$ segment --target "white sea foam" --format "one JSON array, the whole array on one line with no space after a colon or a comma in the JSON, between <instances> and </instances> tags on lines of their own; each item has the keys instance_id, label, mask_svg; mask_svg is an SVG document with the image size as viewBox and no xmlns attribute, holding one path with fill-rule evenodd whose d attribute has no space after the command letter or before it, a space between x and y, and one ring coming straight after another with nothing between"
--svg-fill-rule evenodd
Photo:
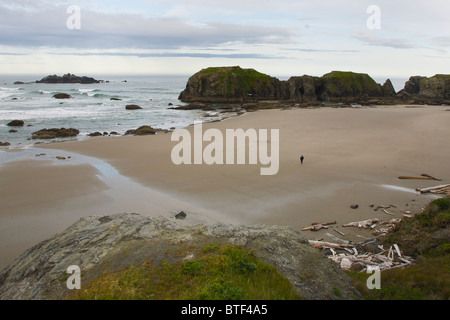
<instances>
[{"instance_id":1,"label":"white sea foam","mask_svg":"<svg viewBox=\"0 0 450 320\"><path fill-rule=\"evenodd\" d=\"M141 76L131 77L120 76L117 80L102 76L111 83L81 85L77 84L53 84L31 83L19 86L12 84L16 79L0 78L0 83L5 83L0 89L0 141L8 141L14 146L22 146L36 142L28 140L33 132L44 128L67 127L77 128L84 134L100 131L116 131L120 133L145 125L166 129L184 127L203 117L204 112L199 110L188 111L170 110L168 104L179 105L183 104L178 100L178 95L185 87L188 76ZM10 133L6 123L15 119L25 120L25 126L18 129L17 133ZM131 111L125 109L126 104L136 104L141 106L143 110ZM71 99L56 99L52 97L56 93L67 93L71 95ZM127 79L127 83L123 83L122 79ZM109 100L113 97L121 100Z\"/></svg>"}]
</instances>

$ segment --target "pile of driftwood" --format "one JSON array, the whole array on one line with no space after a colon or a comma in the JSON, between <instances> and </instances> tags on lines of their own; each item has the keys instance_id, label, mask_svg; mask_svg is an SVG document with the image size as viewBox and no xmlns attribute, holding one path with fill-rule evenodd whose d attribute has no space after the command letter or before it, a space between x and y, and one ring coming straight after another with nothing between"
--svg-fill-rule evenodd
<instances>
[{"instance_id":1,"label":"pile of driftwood","mask_svg":"<svg viewBox=\"0 0 450 320\"><path fill-rule=\"evenodd\" d=\"M372 234L376 236L381 236L385 235L401 221L401 219L394 219L384 220L376 218L369 219L360 221L351 222L341 225L344 227L355 227L367 229L373 229ZM302 231L308 231L306 230L314 231L318 231L322 229L328 229L330 228L341 235L345 236L345 233L336 228L332 228L331 225L335 225L336 221L331 222L317 222L313 223L308 227L302 228ZM406 218L412 217L408 214L402 215ZM375 230L375 228L377 225L383 226Z\"/></svg>"},{"instance_id":2,"label":"pile of driftwood","mask_svg":"<svg viewBox=\"0 0 450 320\"><path fill-rule=\"evenodd\" d=\"M418 188L415 190L423 194L424 193L443 194L450 196L450 184L446 184L448 185L441 185L433 187L425 188L422 189Z\"/></svg>"},{"instance_id":3,"label":"pile of driftwood","mask_svg":"<svg viewBox=\"0 0 450 320\"><path fill-rule=\"evenodd\" d=\"M413 259L402 254L397 244L395 244L388 249L384 249L382 244L375 239L356 244L346 243L335 243L317 240L309 240L309 243L316 248L327 250L328 257L340 265L343 270L354 270L364 272L370 267L373 269L377 267L382 270L410 265L413 263ZM341 225L344 227L354 227L368 229L373 229L374 236L381 236L385 235L401 221L401 218L384 219L373 218L365 220L352 222ZM308 230L315 231L331 228L338 233L345 236L343 232L332 226L336 224L336 220L332 222L317 222L308 227L301 229L304 231ZM390 205L388 206L379 206L375 208L375 211L381 210L387 214L393 215L386 210L396 206ZM405 213L402 218L409 218L412 216Z\"/></svg>"},{"instance_id":4,"label":"pile of driftwood","mask_svg":"<svg viewBox=\"0 0 450 320\"><path fill-rule=\"evenodd\" d=\"M363 272L367 271L368 267L375 268L379 268L380 271L393 268L409 266L415 261L412 258L403 254L397 244L395 244L388 249L384 249L382 244L376 244L376 240L370 240L370 241L355 245L351 244L340 244L321 241L317 241L309 240L309 243L316 248L327 250L329 250L328 258L339 264L343 270L353 270ZM365 250L370 242L374 243L369 250Z\"/></svg>"}]
</instances>

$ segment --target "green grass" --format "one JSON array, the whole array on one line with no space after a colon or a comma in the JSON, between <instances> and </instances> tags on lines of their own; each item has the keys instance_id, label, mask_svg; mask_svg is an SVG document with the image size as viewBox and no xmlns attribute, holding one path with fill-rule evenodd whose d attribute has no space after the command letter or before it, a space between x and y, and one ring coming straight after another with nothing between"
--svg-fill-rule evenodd
<instances>
[{"instance_id":1,"label":"green grass","mask_svg":"<svg viewBox=\"0 0 450 320\"><path fill-rule=\"evenodd\" d=\"M251 251L237 246L210 244L196 250L196 259L175 263L162 262L158 266L149 261L137 266L133 266L114 272L106 272L98 278L87 284L80 290L69 297L69 299L106 300L140 300L144 299L163 300L257 300L295 300L300 298L289 281L285 278L273 267L257 258Z\"/></svg>"},{"instance_id":2,"label":"green grass","mask_svg":"<svg viewBox=\"0 0 450 320\"><path fill-rule=\"evenodd\" d=\"M387 236L382 240L385 247L397 243L405 254L413 256L417 261L414 265L402 269L398 268L381 271L381 290L367 290L366 282L370 274L352 272L348 272L352 278L353 286L359 290L366 299L377 300L450 300L450 240L448 236L448 230L450 223L450 197L434 200L422 213L416 215L412 218L403 221Z\"/></svg>"},{"instance_id":3,"label":"green grass","mask_svg":"<svg viewBox=\"0 0 450 320\"><path fill-rule=\"evenodd\" d=\"M450 258L448 254L440 257L420 258L416 265L402 269L399 268L386 270L381 272L381 289L377 290L371 290L367 289L366 282L370 274L354 272L348 272L352 278L353 286L363 295L365 299L374 300L446 300L450 299Z\"/></svg>"},{"instance_id":4,"label":"green grass","mask_svg":"<svg viewBox=\"0 0 450 320\"><path fill-rule=\"evenodd\" d=\"M200 75L218 74L221 81L217 84L226 91L221 93L230 96L247 96L247 94L258 90L258 88L267 87L271 87L271 78L270 76L259 72L253 69L244 69L237 66L233 67L212 67L204 69L199 72Z\"/></svg>"},{"instance_id":5,"label":"green grass","mask_svg":"<svg viewBox=\"0 0 450 320\"><path fill-rule=\"evenodd\" d=\"M450 197L435 200L430 203L422 213L416 215L411 219L404 220L387 236L382 241L389 245L397 243L406 255L417 256L421 255L423 256L438 255L443 252L450 242L449 238L444 236L450 225Z\"/></svg>"},{"instance_id":6,"label":"green grass","mask_svg":"<svg viewBox=\"0 0 450 320\"><path fill-rule=\"evenodd\" d=\"M378 91L381 91L381 88L369 75L365 74L351 72L337 71L332 72L324 75L322 78L328 81L330 93L334 95L340 95L343 89L347 95L358 95L363 92L368 92L372 94L378 93Z\"/></svg>"}]
</instances>

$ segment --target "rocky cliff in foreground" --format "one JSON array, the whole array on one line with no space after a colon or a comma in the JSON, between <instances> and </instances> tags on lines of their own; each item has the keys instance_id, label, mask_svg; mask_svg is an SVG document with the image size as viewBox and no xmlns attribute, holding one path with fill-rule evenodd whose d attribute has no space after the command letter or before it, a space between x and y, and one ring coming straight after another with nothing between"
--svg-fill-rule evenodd
<instances>
[{"instance_id":1,"label":"rocky cliff in foreground","mask_svg":"<svg viewBox=\"0 0 450 320\"><path fill-rule=\"evenodd\" d=\"M184 102L223 103L240 103L267 100L273 100L302 103L333 102L356 103L392 104L411 103L421 103L438 104L450 102L450 75L437 75L431 78L421 77L413 77L405 84L405 88L398 96L389 78L382 85L375 82L368 74L339 71L334 71L326 74L321 77L317 77L306 75L292 77L286 81L282 81L276 78L259 72L253 69L244 69L237 66L232 67L217 67L203 69L192 76L188 81L185 89L180 94L179 99Z\"/></svg>"},{"instance_id":2,"label":"rocky cliff in foreground","mask_svg":"<svg viewBox=\"0 0 450 320\"><path fill-rule=\"evenodd\" d=\"M72 292L66 288L66 269L72 265L80 266L82 277L82 285L94 279L106 270L115 270L139 264L150 259L156 263L163 261L172 261L181 258L172 254L183 244L187 247L211 243L218 244L231 244L251 248L257 257L274 266L293 284L296 290L305 299L360 299L360 295L351 285L349 278L340 268L311 246L298 231L290 227L270 226L235 226L218 224L210 225L187 226L179 222L165 218L150 218L135 214L121 214L110 216L92 216L83 218L61 233L30 248L0 273L0 299L62 299ZM186 251L184 256L189 256L191 252Z\"/></svg>"}]
</instances>

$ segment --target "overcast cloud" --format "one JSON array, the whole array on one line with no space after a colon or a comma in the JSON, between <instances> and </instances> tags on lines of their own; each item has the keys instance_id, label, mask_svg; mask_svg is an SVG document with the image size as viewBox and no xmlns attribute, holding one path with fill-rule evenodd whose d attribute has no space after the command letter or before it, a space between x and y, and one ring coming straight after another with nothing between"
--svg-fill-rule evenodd
<instances>
[{"instance_id":1,"label":"overcast cloud","mask_svg":"<svg viewBox=\"0 0 450 320\"><path fill-rule=\"evenodd\" d=\"M203 67L214 65L240 65L257 69L271 74L305 73L319 75L332 70L342 69L387 75L402 76L417 74L449 73L450 22L447 16L450 11L450 2L446 0L401 0L397 1L335 0L310 1L288 0L269 1L259 0L193 0L189 1L173 0L56 0L0 0L0 65L4 73L50 72L55 73L69 70L73 73L86 70L96 73L192 73ZM71 4L80 7L81 30L69 30L65 24L69 16L66 11ZM381 29L369 29L366 24L370 14L366 9L373 4L380 8Z\"/></svg>"}]
</instances>

